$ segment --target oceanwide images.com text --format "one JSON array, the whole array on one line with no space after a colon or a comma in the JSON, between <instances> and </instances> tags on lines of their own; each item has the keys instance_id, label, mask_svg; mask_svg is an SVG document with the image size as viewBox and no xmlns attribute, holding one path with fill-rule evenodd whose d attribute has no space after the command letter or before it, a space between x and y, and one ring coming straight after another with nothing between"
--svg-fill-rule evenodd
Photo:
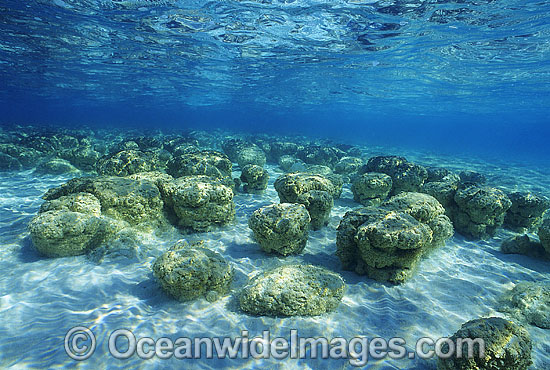
<instances>
[{"instance_id":1,"label":"oceanwide images.com text","mask_svg":"<svg viewBox=\"0 0 550 370\"><path fill-rule=\"evenodd\" d=\"M412 359L416 358L429 359L435 356L440 358L461 357L473 358L475 356L484 357L485 343L481 338L441 338L435 339L428 337L418 338L412 351L407 350L405 338L395 337L388 340L379 337L371 338L360 336L350 338L300 337L297 330L291 329L288 337L272 337L269 330L264 330L261 336L250 337L250 333L246 330L241 331L240 337L181 337L173 339L168 337L138 337L128 329L117 329L109 334L107 352L113 357L119 359L128 359L135 355L144 360L156 357L160 359L210 359L214 358L245 359L263 359L272 358L277 360L290 359L347 359L352 366L365 366L370 359ZM73 328L66 333L64 343L65 351L72 359L81 361L90 358L96 350L96 337L89 328L80 326Z\"/></svg>"}]
</instances>

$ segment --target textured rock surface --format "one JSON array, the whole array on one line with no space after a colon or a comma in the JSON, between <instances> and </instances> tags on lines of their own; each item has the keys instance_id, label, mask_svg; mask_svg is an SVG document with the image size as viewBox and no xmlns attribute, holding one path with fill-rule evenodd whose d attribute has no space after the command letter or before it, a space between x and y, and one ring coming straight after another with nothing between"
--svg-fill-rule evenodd
<instances>
[{"instance_id":1,"label":"textured rock surface","mask_svg":"<svg viewBox=\"0 0 550 370\"><path fill-rule=\"evenodd\" d=\"M348 175L357 172L363 164L363 160L361 158L353 157L342 157L336 164L334 169L335 173L344 175Z\"/></svg>"},{"instance_id":2,"label":"textured rock surface","mask_svg":"<svg viewBox=\"0 0 550 370\"><path fill-rule=\"evenodd\" d=\"M267 188L269 176L268 172L262 167L257 165L246 165L242 170L240 179L244 184L245 182L244 189L245 192L257 192L265 190Z\"/></svg>"},{"instance_id":3,"label":"textured rock surface","mask_svg":"<svg viewBox=\"0 0 550 370\"><path fill-rule=\"evenodd\" d=\"M546 218L543 222L538 231L538 235L541 243L546 252L550 254L550 218Z\"/></svg>"},{"instance_id":4,"label":"textured rock surface","mask_svg":"<svg viewBox=\"0 0 550 370\"><path fill-rule=\"evenodd\" d=\"M507 195L511 201L512 204L506 215L504 225L514 230L524 231L525 230L532 230L541 223L543 213L550 208L550 201L546 198L527 192L515 192Z\"/></svg>"},{"instance_id":5,"label":"textured rock surface","mask_svg":"<svg viewBox=\"0 0 550 370\"><path fill-rule=\"evenodd\" d=\"M340 177L335 177L330 179L324 176L307 173L290 173L280 177L275 181L274 186L282 203L300 203L305 205L311 217L311 228L318 229L327 223L333 203L333 198L339 197L341 193L343 183L338 181Z\"/></svg>"},{"instance_id":6,"label":"textured rock surface","mask_svg":"<svg viewBox=\"0 0 550 370\"><path fill-rule=\"evenodd\" d=\"M154 182L144 179L134 179L126 177L116 177L100 176L98 177L86 177L73 179L57 188L50 189L43 197L46 200L53 200L65 195L85 192L94 195L100 202L103 215L128 222L133 225L149 222L156 223L163 219L163 201L158 188Z\"/></svg>"},{"instance_id":7,"label":"textured rock surface","mask_svg":"<svg viewBox=\"0 0 550 370\"><path fill-rule=\"evenodd\" d=\"M175 177L202 175L218 178L231 177L232 163L226 155L220 152L214 151L201 151L199 152L188 153L173 157L167 164L167 173Z\"/></svg>"},{"instance_id":8,"label":"textured rock surface","mask_svg":"<svg viewBox=\"0 0 550 370\"><path fill-rule=\"evenodd\" d=\"M204 247L202 242L190 245L180 240L169 250L156 259L152 267L154 275L164 291L179 301L188 301L202 297L212 302L228 292L233 278L233 268L221 255Z\"/></svg>"},{"instance_id":9,"label":"textured rock surface","mask_svg":"<svg viewBox=\"0 0 550 370\"><path fill-rule=\"evenodd\" d=\"M111 236L116 231L116 227L107 219L100 216L65 210L53 210L40 213L32 219L28 226L33 244L40 253L49 257L63 257L84 254L100 245Z\"/></svg>"},{"instance_id":10,"label":"textured rock surface","mask_svg":"<svg viewBox=\"0 0 550 370\"><path fill-rule=\"evenodd\" d=\"M135 150L122 150L122 151L103 157L97 162L96 167L97 172L101 175L116 176L126 176L141 172L144 172L156 170L163 168L160 163L159 158L152 153Z\"/></svg>"},{"instance_id":11,"label":"textured rock surface","mask_svg":"<svg viewBox=\"0 0 550 370\"><path fill-rule=\"evenodd\" d=\"M404 157L392 156L378 156L369 159L366 165L359 171L360 173L375 172L387 174L392 178L392 189L390 195L395 195L401 192L419 192L421 187L428 177L428 173L426 169L421 166L408 161Z\"/></svg>"},{"instance_id":12,"label":"textured rock surface","mask_svg":"<svg viewBox=\"0 0 550 370\"><path fill-rule=\"evenodd\" d=\"M78 169L72 165L69 161L59 158L55 158L50 160L39 163L36 168L36 172L40 173L55 174L61 174L78 172Z\"/></svg>"},{"instance_id":13,"label":"textured rock surface","mask_svg":"<svg viewBox=\"0 0 550 370\"><path fill-rule=\"evenodd\" d=\"M539 282L523 282L516 284L514 288L502 295L499 300L501 305L498 309L511 315L513 319L545 329L550 329L550 282L541 281Z\"/></svg>"},{"instance_id":14,"label":"textured rock surface","mask_svg":"<svg viewBox=\"0 0 550 370\"><path fill-rule=\"evenodd\" d=\"M188 176L181 177L169 182L164 182L159 185L164 200L169 210L173 212L177 219L180 227L187 228L193 231L206 231L213 225L223 225L233 220L235 213L235 206L233 200L233 192L231 188L225 185L219 180L206 176Z\"/></svg>"},{"instance_id":15,"label":"textured rock surface","mask_svg":"<svg viewBox=\"0 0 550 370\"><path fill-rule=\"evenodd\" d=\"M360 274L365 274L373 279L395 283L402 283L412 275L421 257L434 248L440 245L453 234L453 227L443 208L436 199L426 194L405 192L393 197L378 207L366 207L347 212L338 227L337 240L337 255L340 259L344 269L354 270Z\"/></svg>"},{"instance_id":16,"label":"textured rock surface","mask_svg":"<svg viewBox=\"0 0 550 370\"><path fill-rule=\"evenodd\" d=\"M283 203L263 207L255 211L249 219L248 224L253 232L255 239L263 250L267 252L274 252L285 256L291 254L296 254L302 252L306 245L310 220L310 216L304 205L292 203Z\"/></svg>"},{"instance_id":17,"label":"textured rock surface","mask_svg":"<svg viewBox=\"0 0 550 370\"><path fill-rule=\"evenodd\" d=\"M438 370L524 370L528 368L531 363L531 358L532 344L528 332L523 328L511 322L501 318L491 317L472 320L465 323L461 327L451 338L456 344L457 338L480 338L484 340L485 344L485 356L480 357L478 345L474 347L474 357L469 359L466 355L460 358L453 356L448 359L439 359L437 366ZM445 343L441 348L444 353L448 348ZM463 352L467 353L466 345L464 345Z\"/></svg>"},{"instance_id":18,"label":"textured rock surface","mask_svg":"<svg viewBox=\"0 0 550 370\"><path fill-rule=\"evenodd\" d=\"M454 198L458 208L454 220L454 225L457 231L465 236L475 238L485 238L494 235L498 227L502 226L507 210L511 207L512 203L508 198L505 193L498 189L489 187L471 186L457 191Z\"/></svg>"},{"instance_id":19,"label":"textured rock surface","mask_svg":"<svg viewBox=\"0 0 550 370\"><path fill-rule=\"evenodd\" d=\"M340 275L320 267L309 265L286 265L267 271L254 277L242 291L240 297L240 305L242 310L253 315L278 316L310 316L319 315L334 310L339 304L345 292L345 284Z\"/></svg>"},{"instance_id":20,"label":"textured rock surface","mask_svg":"<svg viewBox=\"0 0 550 370\"><path fill-rule=\"evenodd\" d=\"M390 176L380 173L366 173L357 177L356 177L352 184L351 188L355 201L367 206L380 204L389 194L392 187L392 181Z\"/></svg>"},{"instance_id":21,"label":"textured rock surface","mask_svg":"<svg viewBox=\"0 0 550 370\"><path fill-rule=\"evenodd\" d=\"M540 242L527 234L512 236L502 241L501 246L501 251L506 254L519 254L531 256L536 257L544 257L545 251Z\"/></svg>"}]
</instances>

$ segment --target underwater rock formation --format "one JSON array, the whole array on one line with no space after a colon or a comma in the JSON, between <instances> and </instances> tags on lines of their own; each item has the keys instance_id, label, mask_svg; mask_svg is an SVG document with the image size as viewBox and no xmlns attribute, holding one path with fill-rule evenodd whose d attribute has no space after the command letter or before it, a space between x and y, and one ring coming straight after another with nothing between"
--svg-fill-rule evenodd
<instances>
[{"instance_id":1,"label":"underwater rock formation","mask_svg":"<svg viewBox=\"0 0 550 370\"><path fill-rule=\"evenodd\" d=\"M338 274L320 267L309 265L288 265L278 267L255 276L241 292L239 301L242 310L253 315L274 316L313 316L332 311L337 308L344 294L346 286L342 278Z\"/></svg>"},{"instance_id":2,"label":"underwater rock formation","mask_svg":"<svg viewBox=\"0 0 550 370\"><path fill-rule=\"evenodd\" d=\"M159 186L160 190L165 203L170 212L174 214L180 227L200 232L209 230L212 225L223 225L233 220L235 215L235 205L233 201L233 192L231 188L225 185L219 180L212 177L204 176L185 176L166 182L160 181Z\"/></svg>"},{"instance_id":3,"label":"underwater rock formation","mask_svg":"<svg viewBox=\"0 0 550 370\"><path fill-rule=\"evenodd\" d=\"M456 192L454 199L458 207L453 221L455 227L458 232L467 237L476 238L486 238L494 235L498 227L502 226L507 211L511 207L512 203L503 191L498 189L489 187L469 186Z\"/></svg>"},{"instance_id":4,"label":"underwater rock formation","mask_svg":"<svg viewBox=\"0 0 550 370\"><path fill-rule=\"evenodd\" d=\"M31 221L28 226L33 244L39 252L48 257L63 257L84 254L96 248L113 236L117 231L121 229L124 225L101 215L101 206L99 200L90 193L76 193L63 196L44 203L39 212Z\"/></svg>"},{"instance_id":5,"label":"underwater rock formation","mask_svg":"<svg viewBox=\"0 0 550 370\"><path fill-rule=\"evenodd\" d=\"M275 141L270 144L270 150L268 154L270 161L277 163L282 156L286 155L296 157L299 150L304 147L292 142L282 141Z\"/></svg>"},{"instance_id":6,"label":"underwater rock formation","mask_svg":"<svg viewBox=\"0 0 550 370\"><path fill-rule=\"evenodd\" d=\"M240 180L245 183L244 187L244 191L249 193L260 192L266 189L268 184L269 175L267 171L263 167L256 165L250 164L252 165L247 165L243 168L241 173Z\"/></svg>"},{"instance_id":7,"label":"underwater rock formation","mask_svg":"<svg viewBox=\"0 0 550 370\"><path fill-rule=\"evenodd\" d=\"M485 346L484 356L481 357L479 351L479 345L474 345L474 355L472 359L465 355L461 357L455 356L445 359L439 357L437 365L437 370L526 370L532 362L531 357L532 345L529 334L524 328L510 321L496 317L475 319L467 322L450 338L456 344L458 338L467 338L474 339L479 338L484 340ZM449 350L448 343L442 344L442 352L446 354ZM467 354L467 344L464 344L462 353Z\"/></svg>"},{"instance_id":8,"label":"underwater rock formation","mask_svg":"<svg viewBox=\"0 0 550 370\"><path fill-rule=\"evenodd\" d=\"M451 173L452 172L445 168L441 167L426 167L427 172L427 176L426 183L429 182L435 182L440 181L447 176L451 174Z\"/></svg>"},{"instance_id":9,"label":"underwater rock formation","mask_svg":"<svg viewBox=\"0 0 550 370\"><path fill-rule=\"evenodd\" d=\"M233 279L234 268L218 253L204 247L202 242L190 244L184 241L178 241L173 247L156 259L152 266L153 274L165 292L179 301L188 301L203 297L212 302L228 292Z\"/></svg>"},{"instance_id":10,"label":"underwater rock formation","mask_svg":"<svg viewBox=\"0 0 550 370\"><path fill-rule=\"evenodd\" d=\"M412 275L421 257L434 248L443 244L453 233L453 228L449 219L444 213L444 209L436 199L426 194L405 192L391 198L379 207L374 206L361 208L347 212L338 226L337 241L337 255L340 259L344 269L352 270L379 281L388 281L395 284L404 282Z\"/></svg>"},{"instance_id":11,"label":"underwater rock formation","mask_svg":"<svg viewBox=\"0 0 550 370\"><path fill-rule=\"evenodd\" d=\"M537 240L527 234L520 235L512 236L502 241L500 248L503 253L508 254L519 254L526 255L538 258L545 256L545 251L541 243Z\"/></svg>"},{"instance_id":12,"label":"underwater rock formation","mask_svg":"<svg viewBox=\"0 0 550 370\"><path fill-rule=\"evenodd\" d=\"M0 152L0 171L13 171L20 170L22 167L21 163L15 158L7 154Z\"/></svg>"},{"instance_id":13,"label":"underwater rock formation","mask_svg":"<svg viewBox=\"0 0 550 370\"><path fill-rule=\"evenodd\" d=\"M102 157L96 164L96 170L100 175L115 176L126 176L141 172L147 172L155 170L159 170L163 168L157 156L150 152L143 152L139 150L130 150L126 149L110 155Z\"/></svg>"},{"instance_id":14,"label":"underwater rock formation","mask_svg":"<svg viewBox=\"0 0 550 370\"><path fill-rule=\"evenodd\" d=\"M334 172L338 174L345 175L349 175L358 171L364 164L362 158L346 156L341 158L336 164L334 168Z\"/></svg>"},{"instance_id":15,"label":"underwater rock formation","mask_svg":"<svg viewBox=\"0 0 550 370\"><path fill-rule=\"evenodd\" d=\"M297 157L302 160L307 164L314 165L322 165L334 168L336 164L340 159L346 155L345 152L335 147L329 146L325 146L312 144L300 148L297 152Z\"/></svg>"},{"instance_id":16,"label":"underwater rock formation","mask_svg":"<svg viewBox=\"0 0 550 370\"><path fill-rule=\"evenodd\" d=\"M311 217L311 228L318 229L327 224L333 204L333 199L338 198L342 190L342 183L337 181L335 176L332 181L328 178L320 175L316 175L308 173L292 173L281 176L275 181L274 186L279 196L281 203L300 203L305 205Z\"/></svg>"},{"instance_id":17,"label":"underwater rock formation","mask_svg":"<svg viewBox=\"0 0 550 370\"><path fill-rule=\"evenodd\" d=\"M403 157L393 156L378 156L369 159L366 165L362 167L359 171L360 174L372 172L384 173L392 178L392 189L390 195L395 195L401 192L419 192L422 185L428 177L428 172L424 167L408 161Z\"/></svg>"},{"instance_id":18,"label":"underwater rock formation","mask_svg":"<svg viewBox=\"0 0 550 370\"><path fill-rule=\"evenodd\" d=\"M546 218L543 222L538 231L538 234L541 244L548 254L550 254L550 218Z\"/></svg>"},{"instance_id":19,"label":"underwater rock formation","mask_svg":"<svg viewBox=\"0 0 550 370\"><path fill-rule=\"evenodd\" d=\"M453 219L456 212L457 206L454 199L456 193L459 187L460 179L457 175L450 173L441 178L437 178L437 181L427 182L422 185L421 191L434 197L440 202L445 209L448 216Z\"/></svg>"},{"instance_id":20,"label":"underwater rock formation","mask_svg":"<svg viewBox=\"0 0 550 370\"><path fill-rule=\"evenodd\" d=\"M158 188L154 182L146 179L135 179L124 177L97 176L99 177L85 177L72 179L59 187L48 190L43 197L46 200L54 200L66 195L81 193L88 193L94 195L99 201L101 205L102 214L135 225L146 223L158 224L164 220L163 211L163 201Z\"/></svg>"},{"instance_id":21,"label":"underwater rock formation","mask_svg":"<svg viewBox=\"0 0 550 370\"><path fill-rule=\"evenodd\" d=\"M302 161L292 156L288 155L284 155L279 158L278 163L279 167L285 172L292 172L291 170L296 163L300 164L302 169L300 171L305 169L306 167L305 163Z\"/></svg>"},{"instance_id":22,"label":"underwater rock formation","mask_svg":"<svg viewBox=\"0 0 550 370\"><path fill-rule=\"evenodd\" d=\"M392 180L390 176L380 173L366 173L356 177L352 183L351 189L355 201L366 206L379 204L387 198L392 188Z\"/></svg>"},{"instance_id":23,"label":"underwater rock formation","mask_svg":"<svg viewBox=\"0 0 550 370\"><path fill-rule=\"evenodd\" d=\"M67 149L60 151L59 156L60 157L68 161L76 167L82 170L86 170L87 171L95 169L96 164L102 156L101 153L90 146L80 146L75 148Z\"/></svg>"},{"instance_id":24,"label":"underwater rock formation","mask_svg":"<svg viewBox=\"0 0 550 370\"><path fill-rule=\"evenodd\" d=\"M254 143L240 139L229 139L222 143L222 148L224 152L232 162L237 163L242 168L250 164L256 165L262 167L266 164L266 155L264 151Z\"/></svg>"},{"instance_id":25,"label":"underwater rock formation","mask_svg":"<svg viewBox=\"0 0 550 370\"><path fill-rule=\"evenodd\" d=\"M540 282L522 282L515 285L514 288L504 293L499 300L500 304L499 311L510 314L513 319L533 325L545 329L550 329L550 283L542 281Z\"/></svg>"},{"instance_id":26,"label":"underwater rock formation","mask_svg":"<svg viewBox=\"0 0 550 370\"><path fill-rule=\"evenodd\" d=\"M512 230L523 231L534 230L542 220L542 216L545 211L550 208L550 202L547 198L535 195L529 192L514 192L508 195L508 196L512 203L512 204L505 217L504 225Z\"/></svg>"},{"instance_id":27,"label":"underwater rock formation","mask_svg":"<svg viewBox=\"0 0 550 370\"><path fill-rule=\"evenodd\" d=\"M174 157L168 161L167 168L167 173L176 178L184 176L204 175L220 179L226 177L231 179L232 164L228 157L224 154L220 152L209 150L203 151L184 154Z\"/></svg>"},{"instance_id":28,"label":"underwater rock formation","mask_svg":"<svg viewBox=\"0 0 550 370\"><path fill-rule=\"evenodd\" d=\"M70 173L74 172L78 172L78 169L72 165L69 161L62 159L58 158L54 158L47 161L42 162L37 165L36 170L37 173L53 174L56 175Z\"/></svg>"},{"instance_id":29,"label":"underwater rock formation","mask_svg":"<svg viewBox=\"0 0 550 370\"><path fill-rule=\"evenodd\" d=\"M263 207L255 211L249 219L248 224L254 235L256 241L265 252L274 252L285 256L291 254L297 254L302 252L306 245L308 237L308 231L310 223L310 215L303 204L289 203L281 203Z\"/></svg>"},{"instance_id":30,"label":"underwater rock formation","mask_svg":"<svg viewBox=\"0 0 550 370\"><path fill-rule=\"evenodd\" d=\"M475 171L469 170L467 170L459 172L458 177L459 175L461 187L466 187L474 185L481 185L485 184L487 180L485 176L482 174Z\"/></svg>"},{"instance_id":31,"label":"underwater rock formation","mask_svg":"<svg viewBox=\"0 0 550 370\"><path fill-rule=\"evenodd\" d=\"M23 146L9 143L4 144L0 144L0 152L8 155L11 157L16 159L22 166L27 168L32 167L37 163L39 159L45 156L44 153L32 148L28 148Z\"/></svg>"}]
</instances>

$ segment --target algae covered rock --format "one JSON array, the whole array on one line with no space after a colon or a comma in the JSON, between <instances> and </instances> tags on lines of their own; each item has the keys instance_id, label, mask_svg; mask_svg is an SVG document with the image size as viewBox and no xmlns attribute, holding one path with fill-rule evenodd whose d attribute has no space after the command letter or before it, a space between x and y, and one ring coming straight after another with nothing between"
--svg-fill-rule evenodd
<instances>
[{"instance_id":1,"label":"algae covered rock","mask_svg":"<svg viewBox=\"0 0 550 370\"><path fill-rule=\"evenodd\" d=\"M162 168L158 158L152 152L143 152L139 150L123 150L111 155L105 156L98 160L96 167L97 172L101 175L116 176L126 176L141 172L146 172Z\"/></svg>"},{"instance_id":2,"label":"algae covered rock","mask_svg":"<svg viewBox=\"0 0 550 370\"><path fill-rule=\"evenodd\" d=\"M507 210L511 207L512 203L503 191L495 188L487 187L470 186L466 188L457 190L454 199L458 207L454 220L454 225L457 231L467 237L480 238L485 238L494 235L498 227L502 226Z\"/></svg>"},{"instance_id":3,"label":"algae covered rock","mask_svg":"<svg viewBox=\"0 0 550 370\"><path fill-rule=\"evenodd\" d=\"M245 148L244 148L237 153L236 161L240 168L242 168L248 165L254 165L262 167L266 164L266 155L262 149L255 145L251 145Z\"/></svg>"},{"instance_id":4,"label":"algae covered rock","mask_svg":"<svg viewBox=\"0 0 550 370\"><path fill-rule=\"evenodd\" d=\"M165 292L179 301L188 301L203 297L212 302L228 292L233 278L233 268L220 254L204 247L202 243L189 244L180 240L176 245L156 259L152 266L153 274Z\"/></svg>"},{"instance_id":5,"label":"algae covered rock","mask_svg":"<svg viewBox=\"0 0 550 370\"><path fill-rule=\"evenodd\" d=\"M244 192L259 192L264 190L267 188L269 176L268 172L262 167L257 165L246 165L242 170L240 180L245 183L244 188Z\"/></svg>"},{"instance_id":6,"label":"algae covered rock","mask_svg":"<svg viewBox=\"0 0 550 370\"><path fill-rule=\"evenodd\" d=\"M63 210L88 214L88 215L99 216L101 215L101 204L98 198L89 193L84 192L80 192L63 196L44 202L40 208L40 212L44 212L58 210Z\"/></svg>"},{"instance_id":7,"label":"algae covered rock","mask_svg":"<svg viewBox=\"0 0 550 370\"><path fill-rule=\"evenodd\" d=\"M540 242L527 234L519 235L512 236L502 241L500 249L503 253L508 254L519 254L531 256L536 257L541 257L545 255L545 251Z\"/></svg>"},{"instance_id":8,"label":"algae covered rock","mask_svg":"<svg viewBox=\"0 0 550 370\"><path fill-rule=\"evenodd\" d=\"M370 206L347 212L338 226L337 241L337 255L340 259L344 269L353 270L374 279L394 283L401 283L407 280L414 272L421 258L431 250L443 244L453 233L453 227L443 208L436 199L426 194L405 192L391 198L379 207Z\"/></svg>"},{"instance_id":9,"label":"algae covered rock","mask_svg":"<svg viewBox=\"0 0 550 370\"><path fill-rule=\"evenodd\" d=\"M223 225L233 220L235 213L235 206L233 200L233 192L231 188L223 184L220 180L206 176L184 176L171 181L160 184L160 188L164 200L167 206L174 214L180 227L189 229L193 231L206 231L213 225Z\"/></svg>"},{"instance_id":10,"label":"algae covered rock","mask_svg":"<svg viewBox=\"0 0 550 370\"><path fill-rule=\"evenodd\" d=\"M309 225L311 220L309 214L304 205L292 203L282 203L263 207L255 211L249 219L248 224L254 235L254 238L265 252L274 252L285 256L291 254L297 254L303 251L307 242Z\"/></svg>"},{"instance_id":11,"label":"algae covered rock","mask_svg":"<svg viewBox=\"0 0 550 370\"><path fill-rule=\"evenodd\" d=\"M68 161L63 159L55 158L38 164L35 171L39 173L56 174L58 175L61 174L77 172L79 170Z\"/></svg>"},{"instance_id":12,"label":"algae covered rock","mask_svg":"<svg viewBox=\"0 0 550 370\"><path fill-rule=\"evenodd\" d=\"M538 235L541 243L546 252L550 254L550 218L546 218L543 222L538 231Z\"/></svg>"},{"instance_id":13,"label":"algae covered rock","mask_svg":"<svg viewBox=\"0 0 550 370\"><path fill-rule=\"evenodd\" d=\"M167 163L167 173L175 177L202 175L218 178L231 177L232 167L232 163L226 155L220 152L210 150L206 151L202 151L184 154L174 157Z\"/></svg>"},{"instance_id":14,"label":"algae covered rock","mask_svg":"<svg viewBox=\"0 0 550 370\"><path fill-rule=\"evenodd\" d=\"M302 159L306 164L315 165L324 165L329 167L334 168L339 159L345 156L347 154L336 147L312 144L303 147L298 150L297 154L298 158Z\"/></svg>"},{"instance_id":15,"label":"algae covered rock","mask_svg":"<svg viewBox=\"0 0 550 370\"><path fill-rule=\"evenodd\" d=\"M305 169L305 163L304 163L300 160L292 156L288 155L284 155L279 158L278 163L279 167L284 171L289 173L291 169L294 164L300 161Z\"/></svg>"},{"instance_id":16,"label":"algae covered rock","mask_svg":"<svg viewBox=\"0 0 550 370\"><path fill-rule=\"evenodd\" d=\"M531 357L532 345L529 334L524 328L502 318L491 317L472 320L465 323L450 339L456 344L458 338L469 339L481 338L484 342L484 356L480 356L479 344L473 346L473 354L472 358L467 357L468 345L463 343L462 351L463 357L454 356L444 359L439 357L437 365L438 370L526 370L532 362ZM443 353L447 353L449 348L446 342L441 349Z\"/></svg>"},{"instance_id":17,"label":"algae covered rock","mask_svg":"<svg viewBox=\"0 0 550 370\"><path fill-rule=\"evenodd\" d=\"M366 206L380 204L389 194L392 187L392 180L390 176L380 173L366 173L359 176L353 181L351 188L355 201Z\"/></svg>"},{"instance_id":18,"label":"algae covered rock","mask_svg":"<svg viewBox=\"0 0 550 370\"><path fill-rule=\"evenodd\" d=\"M22 167L21 163L15 158L7 154L0 152L0 171L13 171L20 170Z\"/></svg>"},{"instance_id":19,"label":"algae covered rock","mask_svg":"<svg viewBox=\"0 0 550 370\"><path fill-rule=\"evenodd\" d=\"M419 191L421 187L428 177L428 172L424 167L408 161L403 157L393 156L378 156L369 159L367 163L360 171L360 173L373 172L383 173L390 176L392 179L392 189L390 195L395 195L401 192L415 192Z\"/></svg>"},{"instance_id":20,"label":"algae covered rock","mask_svg":"<svg viewBox=\"0 0 550 370\"><path fill-rule=\"evenodd\" d=\"M254 315L273 316L313 316L332 311L337 308L345 292L345 284L342 278L338 274L320 267L309 265L289 265L278 267L255 276L242 291L239 298L241 310Z\"/></svg>"},{"instance_id":21,"label":"algae covered rock","mask_svg":"<svg viewBox=\"0 0 550 370\"><path fill-rule=\"evenodd\" d=\"M0 144L0 152L4 153L17 160L22 166L26 167L30 167L35 166L39 159L46 155L42 152L33 148L23 146L9 143L4 144ZM5 157L3 158L10 159Z\"/></svg>"},{"instance_id":22,"label":"algae covered rock","mask_svg":"<svg viewBox=\"0 0 550 370\"><path fill-rule=\"evenodd\" d=\"M421 191L432 196L438 200L445 209L448 216L452 218L457 207L455 202L454 197L458 189L460 180L458 175L450 174L436 181L427 182L421 187Z\"/></svg>"},{"instance_id":23,"label":"algae covered rock","mask_svg":"<svg viewBox=\"0 0 550 370\"><path fill-rule=\"evenodd\" d=\"M40 213L32 219L28 226L32 242L38 251L42 254L49 257L62 257L79 255L84 254L100 245L114 233L116 228L110 223L108 219L89 214L64 210L53 210Z\"/></svg>"},{"instance_id":24,"label":"algae covered rock","mask_svg":"<svg viewBox=\"0 0 550 370\"><path fill-rule=\"evenodd\" d=\"M499 311L507 313L516 320L537 326L544 329L550 329L550 283L542 281L538 282L523 282L516 284L513 288L502 295L499 300L500 304Z\"/></svg>"},{"instance_id":25,"label":"algae covered rock","mask_svg":"<svg viewBox=\"0 0 550 370\"><path fill-rule=\"evenodd\" d=\"M515 230L533 230L542 220L542 216L545 211L550 208L550 202L547 198L528 192L514 192L508 195L508 196L512 203L512 204L506 215L504 224L505 226Z\"/></svg>"},{"instance_id":26,"label":"algae covered rock","mask_svg":"<svg viewBox=\"0 0 550 370\"><path fill-rule=\"evenodd\" d=\"M300 203L305 205L311 217L311 228L318 229L327 223L333 203L333 199L339 197L341 193L343 184L335 177L331 179L324 176L307 173L291 173L279 177L275 182L274 186L279 196L281 203Z\"/></svg>"},{"instance_id":27,"label":"algae covered rock","mask_svg":"<svg viewBox=\"0 0 550 370\"><path fill-rule=\"evenodd\" d=\"M73 179L57 188L50 189L43 197L46 200L53 200L62 196L79 193L89 193L95 196L100 202L103 215L109 216L119 220L125 221L133 225L149 222L156 223L163 219L163 201L158 188L154 182L144 179L135 179L124 177L99 176L97 177L86 177Z\"/></svg>"},{"instance_id":28,"label":"algae covered rock","mask_svg":"<svg viewBox=\"0 0 550 370\"><path fill-rule=\"evenodd\" d=\"M347 156L341 158L336 164L334 169L335 173L343 175L349 175L358 171L363 164L363 159L356 157L351 157Z\"/></svg>"},{"instance_id":29,"label":"algae covered rock","mask_svg":"<svg viewBox=\"0 0 550 370\"><path fill-rule=\"evenodd\" d=\"M482 174L475 171L469 170L465 170L460 172L459 172L458 176L459 175L461 187L466 187L474 185L481 185L485 184L487 180L486 177Z\"/></svg>"}]
</instances>

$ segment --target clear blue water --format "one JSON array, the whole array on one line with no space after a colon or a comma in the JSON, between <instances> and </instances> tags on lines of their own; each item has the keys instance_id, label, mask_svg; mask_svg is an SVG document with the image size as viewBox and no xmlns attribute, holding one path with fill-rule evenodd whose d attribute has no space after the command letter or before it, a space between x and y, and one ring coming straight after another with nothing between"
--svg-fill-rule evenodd
<instances>
[{"instance_id":1,"label":"clear blue water","mask_svg":"<svg viewBox=\"0 0 550 370\"><path fill-rule=\"evenodd\" d=\"M298 134L339 140L372 148L371 153L400 154L425 165L444 165L454 169L474 169L488 174L492 183L516 190L532 190L548 197L550 189L550 1L490 0L368 0L146 1L127 1L123 5L107 0L3 0L0 4L0 123L124 128L210 129L219 128L235 132ZM424 263L418 274L406 285L392 288L340 270L349 288L337 313L319 318L254 318L235 310L230 296L212 304L202 300L183 306L160 293L151 276L150 263L182 235L136 235L142 251L130 258L115 256L98 265L82 257L44 260L31 247L26 226L41 205L40 194L69 178L25 172L0 175L0 367L27 368L75 366L63 349L63 334L74 325L90 326L98 338L99 352L79 365L83 368L124 367L167 368L176 366L193 369L218 368L315 369L352 368L347 361L201 361L187 362L151 360L114 361L105 351L107 337L115 328L128 327L143 336L236 336L244 327L257 336L265 327L284 337L291 328L300 328L302 335L405 337L409 343L421 336L449 336L465 321L484 315L501 315L495 311L497 296L519 281L548 280L548 262L501 254L498 247L506 232L484 242L469 242L457 235ZM272 165L269 191L260 197L237 196L237 225L199 236L238 267L234 292L256 271L281 263L276 257L267 257L255 248L245 222L253 209L279 200L271 184L280 171ZM335 230L343 214L353 207L349 185L336 205L328 228L312 233L304 256L288 260L313 263L337 269ZM534 341L532 370L550 369L549 331L531 326L529 331ZM435 369L435 361L371 361L371 369Z\"/></svg>"}]
</instances>

